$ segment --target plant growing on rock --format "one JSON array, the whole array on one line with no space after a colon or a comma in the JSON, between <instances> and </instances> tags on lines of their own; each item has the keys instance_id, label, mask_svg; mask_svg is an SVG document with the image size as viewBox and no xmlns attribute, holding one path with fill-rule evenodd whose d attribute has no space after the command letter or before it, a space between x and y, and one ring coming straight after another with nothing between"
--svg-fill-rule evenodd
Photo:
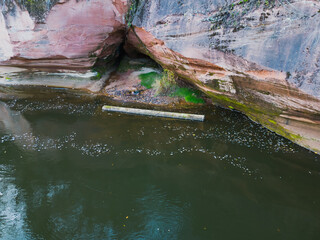
<instances>
[{"instance_id":1,"label":"plant growing on rock","mask_svg":"<svg viewBox=\"0 0 320 240\"><path fill-rule=\"evenodd\" d=\"M157 73L152 73L140 75L141 80L144 86L148 88L154 88L156 91L156 95L163 95L173 97L179 97L184 99L187 103L203 104L204 102L200 92L190 86L184 87L179 86L177 82L178 78L173 72L165 68L161 76Z\"/></svg>"},{"instance_id":2,"label":"plant growing on rock","mask_svg":"<svg viewBox=\"0 0 320 240\"><path fill-rule=\"evenodd\" d=\"M176 82L176 78L175 74L171 71L165 68L159 81L155 82L156 95L157 94L169 94L169 93L174 91L176 87L177 83Z\"/></svg>"}]
</instances>

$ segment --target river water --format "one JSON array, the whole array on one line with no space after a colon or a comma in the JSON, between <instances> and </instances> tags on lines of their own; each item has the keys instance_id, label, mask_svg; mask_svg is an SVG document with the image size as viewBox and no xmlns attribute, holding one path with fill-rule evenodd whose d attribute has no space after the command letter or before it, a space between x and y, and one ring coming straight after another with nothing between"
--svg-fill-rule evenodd
<instances>
[{"instance_id":1,"label":"river water","mask_svg":"<svg viewBox=\"0 0 320 240\"><path fill-rule=\"evenodd\" d=\"M46 99L0 101L0 239L171 239L260 239L320 239L320 157L267 130L238 113L214 107L200 108L198 112L206 114L206 119L204 123L117 114L101 112L102 103L94 100L83 102L58 96Z\"/></svg>"}]
</instances>

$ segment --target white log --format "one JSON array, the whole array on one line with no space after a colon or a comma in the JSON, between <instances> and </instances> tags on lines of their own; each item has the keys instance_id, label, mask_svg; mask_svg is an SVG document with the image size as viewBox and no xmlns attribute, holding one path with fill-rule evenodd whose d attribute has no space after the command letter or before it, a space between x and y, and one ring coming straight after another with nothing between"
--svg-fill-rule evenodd
<instances>
[{"instance_id":1,"label":"white log","mask_svg":"<svg viewBox=\"0 0 320 240\"><path fill-rule=\"evenodd\" d=\"M106 105L102 107L102 111L117 112L131 114L143 115L159 117L172 118L189 120L198 121L204 121L205 116L203 115L194 114L182 113L169 112L150 110L142 109L128 108L122 107L108 106Z\"/></svg>"}]
</instances>

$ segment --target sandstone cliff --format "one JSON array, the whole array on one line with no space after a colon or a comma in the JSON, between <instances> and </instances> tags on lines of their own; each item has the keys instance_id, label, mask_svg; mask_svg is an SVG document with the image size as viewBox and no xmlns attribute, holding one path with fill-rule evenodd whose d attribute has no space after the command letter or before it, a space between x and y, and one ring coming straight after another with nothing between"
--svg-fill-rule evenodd
<instances>
[{"instance_id":1,"label":"sandstone cliff","mask_svg":"<svg viewBox=\"0 0 320 240\"><path fill-rule=\"evenodd\" d=\"M127 1L125 0L53 0L49 1L39 0L22 1L4 0L0 0L0 65L42 68L52 68L56 69L60 68L84 70L93 66L97 58L111 59L116 56L119 47L123 41L125 33L125 14L127 10Z\"/></svg>"},{"instance_id":2,"label":"sandstone cliff","mask_svg":"<svg viewBox=\"0 0 320 240\"><path fill-rule=\"evenodd\" d=\"M214 102L230 108L240 110L256 121L284 136L306 147L316 151L320 151L320 24L320 2L315 0L303 1L292 0L288 1L252 1L188 0L180 1L160 0L140 0L137 5L137 11L132 17L132 27L127 38L127 46L134 46L137 50L150 56L164 67L173 71L181 77L192 83L212 98Z\"/></svg>"},{"instance_id":3,"label":"sandstone cliff","mask_svg":"<svg viewBox=\"0 0 320 240\"><path fill-rule=\"evenodd\" d=\"M320 2L316 0L301 1L297 0L182 0L175 1L167 0L137 0L133 1L121 0L0 0L0 65L24 67L34 69L70 69L81 71L90 69L100 58L106 62L116 59L125 40L125 49L129 54L134 50L149 56L163 67L172 71L181 78L190 83L210 97L214 104L241 111L254 120L299 144L320 153Z\"/></svg>"}]
</instances>

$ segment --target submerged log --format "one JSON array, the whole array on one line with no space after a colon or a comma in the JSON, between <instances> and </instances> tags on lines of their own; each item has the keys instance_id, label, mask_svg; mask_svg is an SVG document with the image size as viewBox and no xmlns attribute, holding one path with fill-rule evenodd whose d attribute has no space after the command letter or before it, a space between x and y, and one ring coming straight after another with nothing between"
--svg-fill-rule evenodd
<instances>
[{"instance_id":1,"label":"submerged log","mask_svg":"<svg viewBox=\"0 0 320 240\"><path fill-rule=\"evenodd\" d=\"M150 110L142 109L128 108L122 107L108 106L106 105L102 107L102 111L117 112L130 114L143 115L170 118L180 119L198 121L204 121L205 116L203 115L194 114L182 113L169 112Z\"/></svg>"}]
</instances>

